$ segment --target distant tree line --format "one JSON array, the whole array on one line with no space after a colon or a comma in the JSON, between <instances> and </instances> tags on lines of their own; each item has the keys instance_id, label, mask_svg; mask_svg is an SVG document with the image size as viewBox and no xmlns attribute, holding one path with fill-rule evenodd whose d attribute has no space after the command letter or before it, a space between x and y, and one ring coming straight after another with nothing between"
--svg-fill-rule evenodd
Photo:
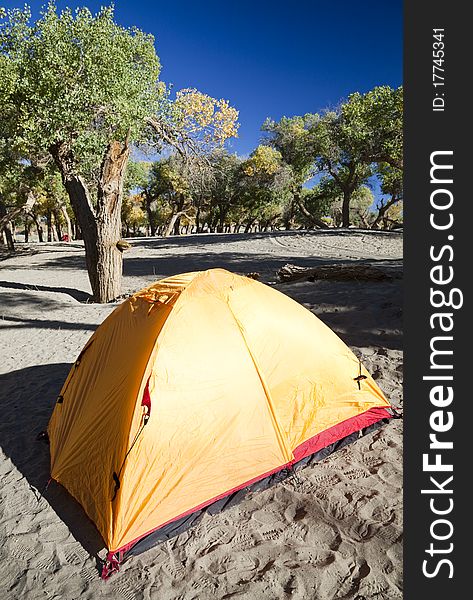
<instances>
[{"instance_id":1,"label":"distant tree line","mask_svg":"<svg viewBox=\"0 0 473 600\"><path fill-rule=\"evenodd\" d=\"M196 232L249 232L275 229L350 226L389 228L402 224L402 88L378 87L365 94L355 93L334 110L264 122L261 144L246 158L228 152L226 142L238 134L238 111L222 99L215 99L194 89L179 90L174 96L159 78L161 68L152 37L137 29L120 27L114 20L113 7L104 7L95 16L86 8L58 11L53 1L48 3L37 22L32 22L29 7L0 12L0 238L14 251L15 228L22 230L27 242L33 231L40 241L83 239L92 292L97 301L106 302L119 296L122 270L122 237L142 235L166 235ZM369 182L377 176L384 198L374 207ZM159 160L135 160L138 150L140 156L160 156Z\"/></svg>"},{"instance_id":2,"label":"distant tree line","mask_svg":"<svg viewBox=\"0 0 473 600\"><path fill-rule=\"evenodd\" d=\"M345 227L352 226L389 229L402 225L402 90L381 86L363 95L354 94L336 110L319 114L307 114L302 117L282 118L278 123L269 119L262 125L263 141L248 157L240 157L223 148L215 149L203 159L198 155L183 157L177 153L155 162L131 162L126 181L127 191L122 211L125 236L136 235L141 231L149 235L177 235L181 233L263 231L275 229ZM383 198L376 203L369 184L375 176L379 182Z\"/></svg>"}]
</instances>

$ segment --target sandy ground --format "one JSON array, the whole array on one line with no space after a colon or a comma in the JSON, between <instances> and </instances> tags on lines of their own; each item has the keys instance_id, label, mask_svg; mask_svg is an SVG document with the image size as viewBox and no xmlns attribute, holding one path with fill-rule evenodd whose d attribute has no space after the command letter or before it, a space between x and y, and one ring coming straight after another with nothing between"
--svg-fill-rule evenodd
<instances>
[{"instance_id":1,"label":"sandy ground","mask_svg":"<svg viewBox=\"0 0 473 600\"><path fill-rule=\"evenodd\" d=\"M189 531L125 563L120 572L107 582L100 581L94 554L103 555L103 542L76 502L54 482L38 501L38 493L48 480L48 447L34 438L47 426L52 407L70 366L93 331L116 305L101 306L88 303L90 289L84 266L84 253L80 243L30 244L31 253L20 246L18 256L0 261L0 584L1 599L134 599L182 600L216 598L395 600L402 597L402 420L395 420L317 464L266 491L253 493L240 504L214 516L207 515ZM123 291L128 294L161 277L181 272L220 266L239 273L260 272L262 281L275 283L275 271L287 262L303 265L351 260L398 262L402 256L402 234L396 233L330 232L288 232L246 235L204 235L181 238L135 240L133 249L125 254ZM361 358L395 407L402 406L402 293L400 280L377 282L328 282L279 284L277 288L305 305L336 331Z\"/></svg>"}]
</instances>

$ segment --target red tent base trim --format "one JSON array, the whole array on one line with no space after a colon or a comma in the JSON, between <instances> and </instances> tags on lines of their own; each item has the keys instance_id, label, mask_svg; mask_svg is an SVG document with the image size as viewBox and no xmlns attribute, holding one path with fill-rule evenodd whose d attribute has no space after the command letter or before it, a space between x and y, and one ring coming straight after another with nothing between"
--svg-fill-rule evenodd
<instances>
[{"instance_id":1,"label":"red tent base trim","mask_svg":"<svg viewBox=\"0 0 473 600\"><path fill-rule=\"evenodd\" d=\"M107 556L102 569L102 579L107 579L114 573L118 571L123 560L127 558L127 554L140 542L155 532L169 525L203 509L233 494L286 469L294 467L304 459L347 439L349 444L355 439L348 439L358 432L362 435L364 430L375 424L394 417L386 408L377 407L350 418L320 433L304 442L293 451L294 459L287 463L245 482L240 485L202 503L171 519L116 550L108 552ZM333 448L325 454L327 456L338 448ZM325 458L323 455L320 459Z\"/></svg>"}]
</instances>

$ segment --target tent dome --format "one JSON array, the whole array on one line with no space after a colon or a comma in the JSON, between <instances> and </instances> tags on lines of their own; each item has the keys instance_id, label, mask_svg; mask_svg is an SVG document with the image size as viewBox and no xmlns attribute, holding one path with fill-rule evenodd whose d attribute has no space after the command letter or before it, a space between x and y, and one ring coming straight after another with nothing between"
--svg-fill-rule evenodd
<instances>
[{"instance_id":1,"label":"tent dome","mask_svg":"<svg viewBox=\"0 0 473 600\"><path fill-rule=\"evenodd\" d=\"M63 485L79 502L96 525L112 555L127 548L156 529L275 472L387 416L390 405L367 371L343 341L312 313L279 291L252 279L217 269L169 277L142 290L121 303L96 330L75 362L63 386L48 427L51 457L51 477Z\"/></svg>"}]
</instances>

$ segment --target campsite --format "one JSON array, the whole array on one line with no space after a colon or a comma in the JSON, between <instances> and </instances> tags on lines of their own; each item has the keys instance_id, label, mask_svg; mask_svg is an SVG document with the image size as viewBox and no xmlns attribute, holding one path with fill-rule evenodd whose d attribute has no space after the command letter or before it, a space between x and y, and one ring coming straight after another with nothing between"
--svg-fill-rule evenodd
<instances>
[{"instance_id":1,"label":"campsite","mask_svg":"<svg viewBox=\"0 0 473 600\"><path fill-rule=\"evenodd\" d=\"M332 37L316 9L318 52L308 18L290 30L294 43L285 45L287 18L276 10L253 19L219 10L195 12L194 2L177 25L173 3L149 11L143 3L100 6L93 0L80 7L34 0L20 9L13 0L0 10L0 534L0 590L4 599L222 600L227 599L393 600L402 596L402 476L403 92L397 50L382 27L368 29L354 52L352 20L346 17L351 36ZM366 29L368 13L395 33L395 8L382 5L377 11L357 6L356 20ZM370 40L385 47L383 61L371 61Z\"/></svg>"},{"instance_id":2,"label":"campsite","mask_svg":"<svg viewBox=\"0 0 473 600\"><path fill-rule=\"evenodd\" d=\"M249 598L282 597L289 588L294 598L374 597L400 598L402 546L402 420L395 420L266 490L254 491L236 505L212 515L206 514L186 531L129 560L107 581L101 581L94 554L104 557L104 542L81 508L59 484L51 483L39 502L36 494L44 489L49 476L49 450L35 436L47 426L58 395L71 366L98 325L118 306L86 302L89 290L81 245L47 243L36 246L36 252L2 261L1 305L2 403L2 446L1 533L4 540L0 562L3 590L12 587L9 598L36 597L35 590L42 589L48 597L95 598L219 598L238 592ZM391 264L400 262L402 255L402 233L350 232L306 232L176 237L163 240L136 240L124 263L124 292L132 293L167 275L195 270L196 266L224 268L238 273L260 272L262 282L270 284L318 315L357 355L394 406L402 408L402 375L401 280L363 281L299 281L278 284L275 272L288 262L303 266L320 262L334 264L349 260Z\"/></svg>"}]
</instances>

